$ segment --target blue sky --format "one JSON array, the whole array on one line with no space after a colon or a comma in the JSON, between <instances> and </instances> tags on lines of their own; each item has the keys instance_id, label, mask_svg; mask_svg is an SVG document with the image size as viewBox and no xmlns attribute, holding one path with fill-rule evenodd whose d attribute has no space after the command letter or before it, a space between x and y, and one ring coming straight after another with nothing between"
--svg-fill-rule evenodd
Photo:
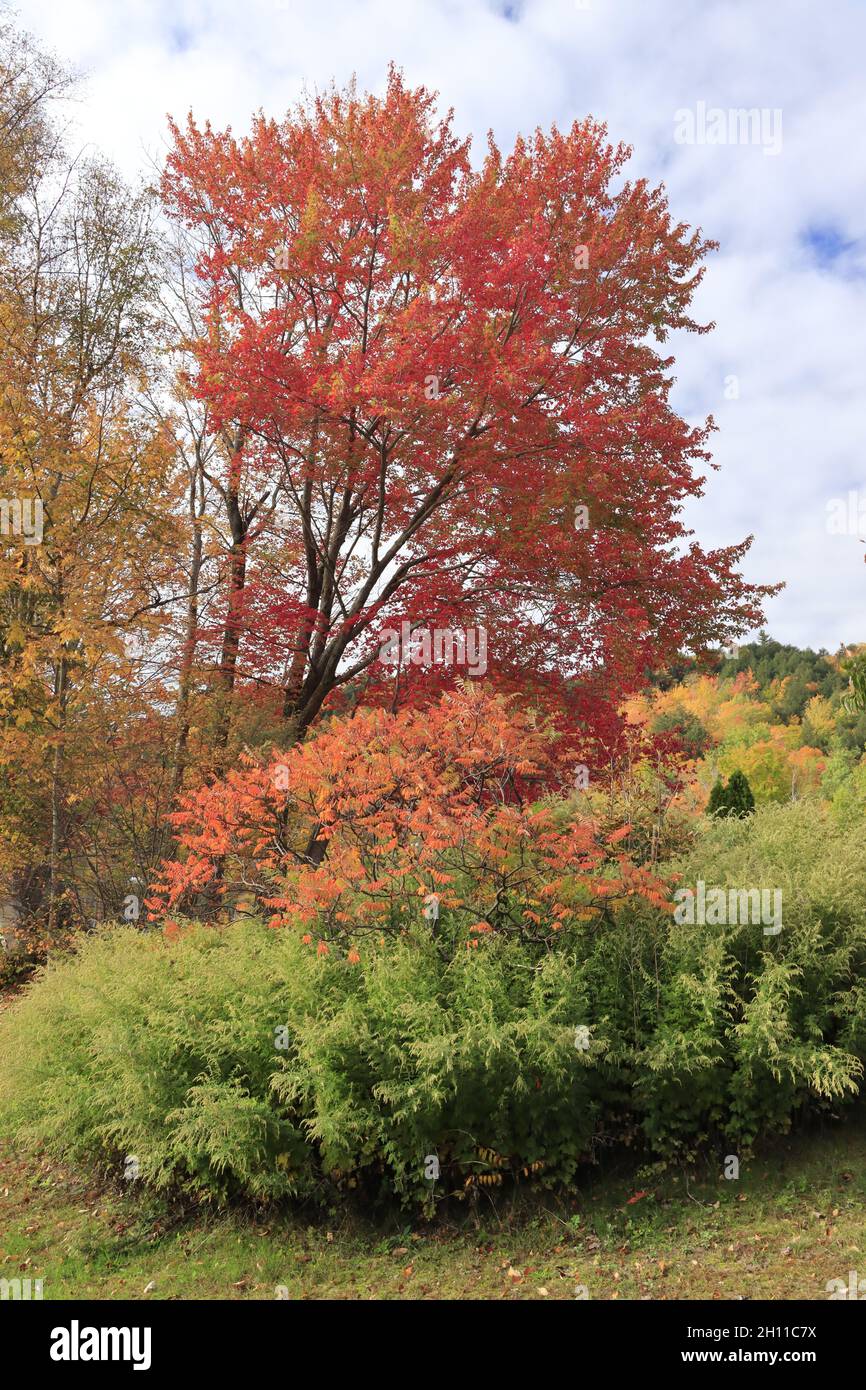
<instances>
[{"instance_id":1,"label":"blue sky","mask_svg":"<svg viewBox=\"0 0 866 1390\"><path fill-rule=\"evenodd\" d=\"M20 23L86 76L69 113L75 141L102 149L129 175L145 172L164 147L166 113L195 115L243 132L254 109L279 115L305 91L356 74L362 87L380 90L391 58L454 109L456 127L482 143L489 128L503 147L519 132L592 114L634 149L631 173L665 183L674 215L720 241L695 307L698 317L718 324L712 335L675 341L678 407L692 421L713 413L719 427L705 497L688 507L687 517L704 546L722 545L755 533L745 572L757 581L786 580L787 588L768 605L767 627L777 639L820 647L866 639L866 568L857 533L832 534L827 504L856 490L866 538L866 89L861 73L866 44L866 0L442 0L23 0L15 9ZM693 119L693 143L682 143L684 111ZM750 124L737 111L763 113Z\"/></svg>"}]
</instances>

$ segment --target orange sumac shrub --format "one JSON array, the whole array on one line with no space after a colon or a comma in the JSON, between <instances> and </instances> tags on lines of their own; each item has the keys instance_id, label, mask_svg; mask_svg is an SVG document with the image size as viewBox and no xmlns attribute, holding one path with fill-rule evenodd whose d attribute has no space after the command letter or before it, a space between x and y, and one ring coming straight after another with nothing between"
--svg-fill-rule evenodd
<instances>
[{"instance_id":1,"label":"orange sumac shrub","mask_svg":"<svg viewBox=\"0 0 866 1390\"><path fill-rule=\"evenodd\" d=\"M402 932L417 924L472 944L490 930L541 940L567 925L599 917L611 900L638 893L661 904L662 886L628 861L617 846L629 827L602 836L581 810L579 797L556 795L564 775L557 763L555 731L510 699L467 684L424 710L365 709L323 725L305 742L265 760L250 755L223 780L184 797L173 818L185 854L165 866L149 905L155 915L169 908L194 911L203 894L268 911L273 927L294 923L326 943L351 932L355 956L362 933Z\"/></svg>"}]
</instances>

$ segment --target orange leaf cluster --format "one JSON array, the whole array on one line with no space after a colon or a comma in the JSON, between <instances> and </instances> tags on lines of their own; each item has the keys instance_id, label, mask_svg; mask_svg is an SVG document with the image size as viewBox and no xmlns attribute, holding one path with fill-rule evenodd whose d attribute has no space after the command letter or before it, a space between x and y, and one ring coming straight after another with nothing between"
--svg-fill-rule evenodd
<instances>
[{"instance_id":1,"label":"orange leaf cluster","mask_svg":"<svg viewBox=\"0 0 866 1390\"><path fill-rule=\"evenodd\" d=\"M204 888L228 898L241 888L271 910L270 925L294 923L309 931L405 930L425 919L432 930L446 913L476 939L498 929L536 937L595 918L610 903L636 893L661 903L663 888L616 849L628 827L602 837L593 823L538 795L537 784L555 771L555 733L512 700L471 684L446 694L426 711L361 709L351 718L334 719L301 744L263 764L252 762L184 799L174 818L186 856L167 865L150 905L154 911L194 901Z\"/></svg>"}]
</instances>

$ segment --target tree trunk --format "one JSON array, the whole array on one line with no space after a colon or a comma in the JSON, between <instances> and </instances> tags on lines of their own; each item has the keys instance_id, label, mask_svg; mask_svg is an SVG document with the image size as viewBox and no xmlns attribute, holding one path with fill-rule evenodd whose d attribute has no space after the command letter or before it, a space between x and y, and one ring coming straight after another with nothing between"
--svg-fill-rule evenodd
<instances>
[{"instance_id":1,"label":"tree trunk","mask_svg":"<svg viewBox=\"0 0 866 1390\"><path fill-rule=\"evenodd\" d=\"M56 669L54 691L55 698L58 702L58 739L53 751L51 779L51 835L49 855L49 895L48 932L52 940L57 927L59 886L59 864L62 822L63 784L63 740L65 733L68 669L66 658L62 657Z\"/></svg>"},{"instance_id":2,"label":"tree trunk","mask_svg":"<svg viewBox=\"0 0 866 1390\"><path fill-rule=\"evenodd\" d=\"M218 706L215 742L216 756L215 775L220 776L224 772L225 754L229 739L232 721L232 707L241 635L246 574L246 553L247 529L239 504L237 490L228 493L227 504L232 537L230 560L228 608L223 634L222 647L216 687Z\"/></svg>"},{"instance_id":3,"label":"tree trunk","mask_svg":"<svg viewBox=\"0 0 866 1390\"><path fill-rule=\"evenodd\" d=\"M199 597L198 589L203 557L203 541L201 521L203 502L201 495L203 484L201 473L199 468L190 485L189 509L193 535L190 569L190 579L185 631L180 664L178 694L176 708L176 732L170 789L170 802L172 807L182 784L185 769L189 730L189 709L194 659L198 639ZM198 511L196 505L196 487L200 494Z\"/></svg>"}]
</instances>

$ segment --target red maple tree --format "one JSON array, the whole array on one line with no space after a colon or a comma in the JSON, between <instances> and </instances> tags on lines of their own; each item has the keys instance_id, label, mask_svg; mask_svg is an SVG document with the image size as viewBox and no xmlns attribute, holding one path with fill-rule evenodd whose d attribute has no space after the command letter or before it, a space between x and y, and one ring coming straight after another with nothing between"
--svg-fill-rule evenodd
<instances>
[{"instance_id":1,"label":"red maple tree","mask_svg":"<svg viewBox=\"0 0 866 1390\"><path fill-rule=\"evenodd\" d=\"M383 98L335 90L300 107L281 123L259 117L245 139L194 124L176 127L163 181L166 204L203 246L197 267L205 330L190 343L198 365L193 387L234 446L223 487L232 514L230 572L220 659L232 679L274 689L289 728L302 736L326 702L392 703L432 699L459 675L479 675L548 709L575 738L610 732L620 695L683 646L699 651L758 622L765 589L744 583L736 568L750 541L707 553L689 539L680 519L683 500L700 492L711 420L692 428L670 405L672 359L662 348L672 329L707 332L688 315L710 241L671 218L663 190L622 175L630 151L608 144L605 127L590 119L518 141L506 158L492 141L479 168L424 88L410 90L392 69ZM390 632L460 633L460 638L382 662ZM474 669L459 644L476 636Z\"/></svg>"}]
</instances>

